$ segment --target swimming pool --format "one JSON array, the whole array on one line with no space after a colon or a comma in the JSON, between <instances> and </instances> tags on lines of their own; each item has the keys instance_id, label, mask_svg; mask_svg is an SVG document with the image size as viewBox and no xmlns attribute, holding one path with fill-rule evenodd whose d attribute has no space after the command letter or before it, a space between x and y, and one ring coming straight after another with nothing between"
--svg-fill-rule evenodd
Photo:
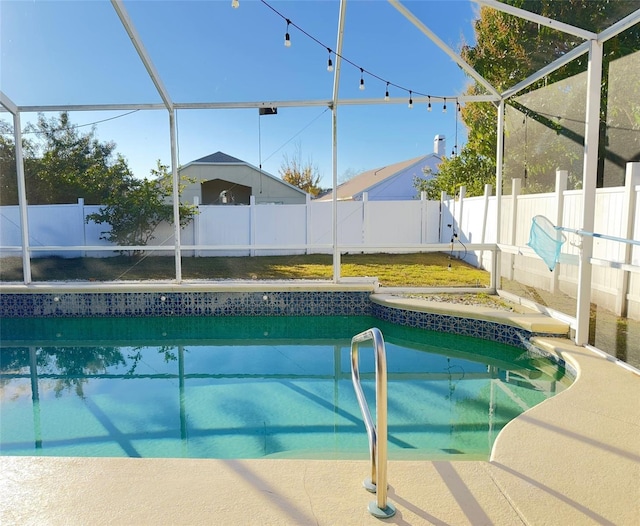
<instances>
[{"instance_id":1,"label":"swimming pool","mask_svg":"<svg viewBox=\"0 0 640 526\"><path fill-rule=\"evenodd\" d=\"M487 458L497 433L516 415L564 389L572 381L561 366L520 348L485 340L395 325L369 316L298 316L168 317L158 318L83 318L61 319L21 318L1 320L0 390L1 394L0 449L3 455L100 456L218 458L296 457L307 458L368 458L368 441L351 381L349 356L351 336L376 325L384 334L388 360L389 458ZM373 352L361 345L361 377L367 398L374 401Z\"/></svg>"}]
</instances>

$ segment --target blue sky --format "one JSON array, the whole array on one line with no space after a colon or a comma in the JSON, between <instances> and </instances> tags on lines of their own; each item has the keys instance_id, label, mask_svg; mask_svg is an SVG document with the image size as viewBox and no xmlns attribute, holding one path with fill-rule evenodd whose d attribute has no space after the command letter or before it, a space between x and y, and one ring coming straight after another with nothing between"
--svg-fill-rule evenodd
<instances>
[{"instance_id":1,"label":"blue sky","mask_svg":"<svg viewBox=\"0 0 640 526\"><path fill-rule=\"evenodd\" d=\"M240 0L240 9L231 9L231 0L187 1L125 1L124 5L174 103L330 100L334 76L325 69L329 55L326 47L335 48L340 2L332 0L268 1L271 6L325 46L319 44L291 25L291 48L283 46L286 21L258 0ZM344 62L340 82L340 98L379 98L381 104L338 107L338 177L406 160L432 151L435 134L447 136L447 151L464 143L465 131L450 101L447 113L442 113L442 103L434 103L432 113L422 103L408 109L409 92L390 86L390 96L404 98L401 104L383 103L386 84L365 72L369 72L413 92L441 96L457 96L463 92L469 80L459 67L389 3L383 0L349 0L346 11L343 56L357 66ZM60 1L24 1L0 0L0 89L18 106L133 103L157 103L162 102L109 0ZM331 187L331 112L325 107L279 108L278 115L258 117L258 109L186 110L177 111L179 160L181 165L219 150L263 168L276 176L285 156L297 156L318 166L322 186ZM96 124L96 134L101 141L114 141L136 175L144 178L158 159L170 163L168 112L159 110L123 114L127 111L72 112L71 119L77 125L112 119ZM476 4L465 0L421 0L402 3L455 51L464 42L473 43L472 23L476 15ZM365 91L359 91L360 67L364 69ZM23 115L23 124L37 117L32 113Z\"/></svg>"}]
</instances>

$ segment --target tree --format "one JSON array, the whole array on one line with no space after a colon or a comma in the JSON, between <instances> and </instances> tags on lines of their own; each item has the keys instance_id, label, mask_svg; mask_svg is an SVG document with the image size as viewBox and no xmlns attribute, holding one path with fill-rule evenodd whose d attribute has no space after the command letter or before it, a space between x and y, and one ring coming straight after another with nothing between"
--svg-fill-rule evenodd
<instances>
[{"instance_id":1,"label":"tree","mask_svg":"<svg viewBox=\"0 0 640 526\"><path fill-rule=\"evenodd\" d=\"M5 121L0 120L0 205L16 205L18 201L17 172L16 169L15 146L13 136L13 127ZM33 142L24 137L22 138L23 160L26 174L34 173L34 167L36 163L34 151L35 147Z\"/></svg>"},{"instance_id":2,"label":"tree","mask_svg":"<svg viewBox=\"0 0 640 526\"><path fill-rule=\"evenodd\" d=\"M509 88L580 44L582 39L519 18L484 6L474 25L476 45L462 45L461 56L499 91ZM598 32L637 9L639 4L637 0L567 0L562 2L550 0L504 0L504 3L550 18L592 31ZM468 130L468 147L479 155L495 160L497 112L491 103L476 103L465 106L462 110L462 119ZM603 90L601 125L599 184L603 183L604 158L610 154L606 150L607 67L612 60L629 54L640 49L640 27L635 26L605 43ZM521 93L526 93L567 78L586 70L587 56L583 55L567 65L553 72ZM467 90L467 94L484 94L484 88L474 82ZM566 137L573 141L581 141L583 137L572 137L569 132ZM535 113L527 109L525 116L536 118ZM565 130L561 127L556 132L562 134Z\"/></svg>"},{"instance_id":3,"label":"tree","mask_svg":"<svg viewBox=\"0 0 640 526\"><path fill-rule=\"evenodd\" d=\"M290 161L287 154L284 155L279 173L284 181L305 191L313 196L317 195L321 192L320 181L320 176L317 168L310 159L304 164L301 160L301 149L298 147L294 156Z\"/></svg>"},{"instance_id":4,"label":"tree","mask_svg":"<svg viewBox=\"0 0 640 526\"><path fill-rule=\"evenodd\" d=\"M134 178L123 156L115 152L116 145L112 142L100 142L95 137L95 129L82 134L71 122L67 112L61 112L57 118L46 119L42 113L38 115L37 125L30 124L25 127L24 136L33 135L35 139L23 139L24 168L27 199L30 204L50 204L75 203L80 198L84 198L86 204L102 204L108 196L119 188L131 184ZM4 123L1 130L0 148L2 204L17 204L17 179L15 163L15 146L12 139L11 127Z\"/></svg>"},{"instance_id":5,"label":"tree","mask_svg":"<svg viewBox=\"0 0 640 526\"><path fill-rule=\"evenodd\" d=\"M426 191L429 200L439 200L443 191L451 196L455 195L460 186L465 186L468 196L483 194L485 184L492 184L495 179L495 162L488 157L479 155L473 150L465 146L459 155L443 159L439 166L437 175L432 178L415 177L414 185L419 192ZM427 177L433 174L428 167L424 172Z\"/></svg>"},{"instance_id":6,"label":"tree","mask_svg":"<svg viewBox=\"0 0 640 526\"><path fill-rule=\"evenodd\" d=\"M167 165L163 165L158 159L156 169L151 170L151 179L136 180L130 181L128 185L123 185L115 192L109 194L99 212L87 215L86 222L92 221L98 224L108 223L112 228L101 233L101 238L118 245L126 246L145 245L154 238L154 232L163 221L173 224L173 207L170 201L172 194L172 177ZM180 203L180 226L185 227L197 212L195 205ZM178 190L180 194L187 180L184 176Z\"/></svg>"}]
</instances>

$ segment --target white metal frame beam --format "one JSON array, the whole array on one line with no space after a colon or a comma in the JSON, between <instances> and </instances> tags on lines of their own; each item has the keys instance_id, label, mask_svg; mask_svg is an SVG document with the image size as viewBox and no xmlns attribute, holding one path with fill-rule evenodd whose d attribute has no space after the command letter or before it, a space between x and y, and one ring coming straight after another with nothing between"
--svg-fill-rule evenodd
<instances>
[{"instance_id":1,"label":"white metal frame beam","mask_svg":"<svg viewBox=\"0 0 640 526\"><path fill-rule=\"evenodd\" d=\"M151 79L159 93L167 109L172 109L173 105L169 94L164 85L160 76L157 71L138 34L130 18L126 9L123 4L122 0L110 0L113 6L147 71Z\"/></svg>"},{"instance_id":2,"label":"white metal frame beam","mask_svg":"<svg viewBox=\"0 0 640 526\"><path fill-rule=\"evenodd\" d=\"M500 96L497 90L472 67L467 63L454 51L448 46L420 20L397 0L388 0L390 4L394 7L401 13L415 26L433 42L457 64L473 78L499 100Z\"/></svg>"},{"instance_id":3,"label":"white metal frame beam","mask_svg":"<svg viewBox=\"0 0 640 526\"><path fill-rule=\"evenodd\" d=\"M340 3L337 34L336 49L336 62L334 72L334 80L332 94L332 101L330 106L332 111L332 214L333 272L333 280L336 284L340 278L340 268L341 254L338 245L338 224L337 201L337 172L338 154L337 150L338 146L337 131L337 113L339 100L339 88L341 69L343 42L344 28L346 12L346 0L341 0Z\"/></svg>"},{"instance_id":4,"label":"white metal frame beam","mask_svg":"<svg viewBox=\"0 0 640 526\"><path fill-rule=\"evenodd\" d=\"M0 104L3 107L13 115L18 114L19 110L18 106L3 92L0 89Z\"/></svg>"},{"instance_id":5,"label":"white metal frame beam","mask_svg":"<svg viewBox=\"0 0 640 526\"><path fill-rule=\"evenodd\" d=\"M169 122L172 180L172 198L174 222L174 244L175 266L175 278L179 284L182 280L181 253L180 202L177 157L177 135L174 105L168 92L130 18L121 0L110 0L147 71L152 81L159 93L169 113Z\"/></svg>"},{"instance_id":6,"label":"white metal frame beam","mask_svg":"<svg viewBox=\"0 0 640 526\"><path fill-rule=\"evenodd\" d=\"M636 24L640 22L640 9L638 9L616 23L599 33L597 38L599 42L605 42L610 39L616 36L627 29Z\"/></svg>"},{"instance_id":7,"label":"white metal frame beam","mask_svg":"<svg viewBox=\"0 0 640 526\"><path fill-rule=\"evenodd\" d=\"M521 91L535 82L555 71L559 69L573 60L589 51L590 42L588 41L581 44L572 50L536 72L511 88L502 93L503 98L507 98Z\"/></svg>"},{"instance_id":8,"label":"white metal frame beam","mask_svg":"<svg viewBox=\"0 0 640 526\"><path fill-rule=\"evenodd\" d=\"M579 37L585 40L597 39L597 34L574 26L532 13L526 10L511 6L496 0L472 0L481 5L492 8L505 13L510 14L523 19L569 34Z\"/></svg>"},{"instance_id":9,"label":"white metal frame beam","mask_svg":"<svg viewBox=\"0 0 640 526\"><path fill-rule=\"evenodd\" d=\"M4 93L0 90L0 104L13 115L15 157L17 184L21 239L21 247L23 271L23 280L25 284L30 284L32 279L31 275L28 213L24 167L20 113L18 106Z\"/></svg>"},{"instance_id":10,"label":"white metal frame beam","mask_svg":"<svg viewBox=\"0 0 640 526\"><path fill-rule=\"evenodd\" d=\"M317 99L318 100L294 101L296 100L276 101L214 102L172 102L173 108L177 110L235 109L268 108L276 107L280 108L311 107L330 107L334 104L333 100L325 99ZM145 110L167 110L166 106L162 103L125 103L123 104L64 105L44 105L14 106L15 111L35 113L39 112L82 111L122 111ZM456 100L461 103L486 102L499 102L500 96L493 95L451 95L449 96L431 96L431 102ZM382 98L377 98L347 99L337 99L336 104L344 106L369 105L382 104ZM406 105L407 97L394 97L383 103L387 105L398 104ZM429 102L429 97L413 96L413 100L415 104L425 103ZM7 107L7 111L13 112Z\"/></svg>"}]
</instances>

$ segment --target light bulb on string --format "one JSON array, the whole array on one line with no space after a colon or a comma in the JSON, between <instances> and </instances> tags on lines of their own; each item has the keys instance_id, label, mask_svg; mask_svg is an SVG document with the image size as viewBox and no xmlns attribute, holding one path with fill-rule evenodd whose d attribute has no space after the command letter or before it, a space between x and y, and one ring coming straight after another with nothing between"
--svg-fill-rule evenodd
<instances>
[{"instance_id":1,"label":"light bulb on string","mask_svg":"<svg viewBox=\"0 0 640 526\"><path fill-rule=\"evenodd\" d=\"M412 91L409 91L409 99L408 108L411 109L413 108Z\"/></svg>"},{"instance_id":2,"label":"light bulb on string","mask_svg":"<svg viewBox=\"0 0 640 526\"><path fill-rule=\"evenodd\" d=\"M444 103L443 107L442 112L445 113L447 112L446 99L445 97L444 99Z\"/></svg>"},{"instance_id":3,"label":"light bulb on string","mask_svg":"<svg viewBox=\"0 0 640 526\"><path fill-rule=\"evenodd\" d=\"M235 9L239 7L239 0L232 0L231 5L231 7Z\"/></svg>"},{"instance_id":4,"label":"light bulb on string","mask_svg":"<svg viewBox=\"0 0 640 526\"><path fill-rule=\"evenodd\" d=\"M390 100L389 93L389 82L387 82L386 85L386 90L384 99L385 101L389 101Z\"/></svg>"},{"instance_id":5,"label":"light bulb on string","mask_svg":"<svg viewBox=\"0 0 640 526\"><path fill-rule=\"evenodd\" d=\"M431 98L429 95L428 97L428 102L427 109L430 113L432 110L431 102Z\"/></svg>"},{"instance_id":6,"label":"light bulb on string","mask_svg":"<svg viewBox=\"0 0 640 526\"><path fill-rule=\"evenodd\" d=\"M327 71L329 72L333 72L334 69L331 57L331 54L332 52L330 48L327 48L329 55L327 66Z\"/></svg>"},{"instance_id":7,"label":"light bulb on string","mask_svg":"<svg viewBox=\"0 0 640 526\"><path fill-rule=\"evenodd\" d=\"M360 68L361 74L360 84L359 89L362 91L366 90L365 89L365 85L363 75L364 71L363 68Z\"/></svg>"},{"instance_id":8,"label":"light bulb on string","mask_svg":"<svg viewBox=\"0 0 640 526\"><path fill-rule=\"evenodd\" d=\"M285 35L285 39L284 43L285 47L290 47L291 45L289 30L290 20L288 19L286 19L287 25L286 33Z\"/></svg>"}]
</instances>

